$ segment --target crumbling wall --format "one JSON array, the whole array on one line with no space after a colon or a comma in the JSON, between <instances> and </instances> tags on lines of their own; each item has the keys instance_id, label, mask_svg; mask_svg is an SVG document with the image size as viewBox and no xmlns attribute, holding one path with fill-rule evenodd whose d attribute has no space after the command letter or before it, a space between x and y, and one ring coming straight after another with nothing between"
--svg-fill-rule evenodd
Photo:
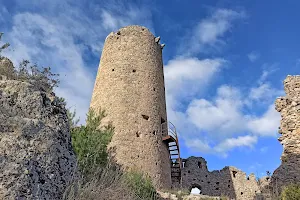
<instances>
[{"instance_id":1,"label":"crumbling wall","mask_svg":"<svg viewBox=\"0 0 300 200\"><path fill-rule=\"evenodd\" d=\"M291 183L300 183L300 75L296 76L288 76L284 81L284 89L287 97L281 97L277 98L275 103L276 109L281 115L281 122L279 132L281 135L278 139L283 146L283 152L281 158L281 164L274 172L271 179L271 185L273 188L273 193L280 193L282 187Z\"/></svg>"},{"instance_id":2,"label":"crumbling wall","mask_svg":"<svg viewBox=\"0 0 300 200\"><path fill-rule=\"evenodd\" d=\"M72 179L76 164L76 158L71 145L71 140L66 110L63 104L59 102L57 97L39 90L30 83L13 80L9 80L10 76L0 74L0 107L0 199L62 199L62 195L68 184ZM0 69L5 68L9 70L13 69L12 63L6 59L0 63Z\"/></svg>"},{"instance_id":3,"label":"crumbling wall","mask_svg":"<svg viewBox=\"0 0 300 200\"><path fill-rule=\"evenodd\" d=\"M225 167L221 170L208 171L206 162L204 158L200 157L190 157L184 160L184 166L182 170L182 184L183 188L190 190L194 187L196 187L201 190L201 194L205 195L214 196L219 196L224 195L237 200L253 200L258 193L260 193L260 187L253 173L248 178L245 173L238 169L234 167Z\"/></svg>"}]
</instances>

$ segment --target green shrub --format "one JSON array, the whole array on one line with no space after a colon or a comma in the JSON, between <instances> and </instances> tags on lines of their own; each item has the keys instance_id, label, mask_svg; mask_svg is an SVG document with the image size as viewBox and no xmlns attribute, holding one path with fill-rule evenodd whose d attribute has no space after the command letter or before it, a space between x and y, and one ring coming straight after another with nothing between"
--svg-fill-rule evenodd
<instances>
[{"instance_id":1,"label":"green shrub","mask_svg":"<svg viewBox=\"0 0 300 200\"><path fill-rule=\"evenodd\" d=\"M125 172L123 175L123 179L124 185L125 185L134 192L135 195L140 199L147 200L151 200L156 199L156 196L157 194L155 189L150 178L146 176L139 172L135 171L131 171L129 172Z\"/></svg>"},{"instance_id":2,"label":"green shrub","mask_svg":"<svg viewBox=\"0 0 300 200\"><path fill-rule=\"evenodd\" d=\"M97 168L106 167L108 160L107 146L110 142L113 134L114 129L111 124L101 127L101 121L106 115L104 111L100 110L98 116L91 108L87 115L86 126L82 126L74 128L73 127L71 131L72 141L72 145L74 150L77 157L78 165L80 170L83 175L87 177L97 171Z\"/></svg>"},{"instance_id":3,"label":"green shrub","mask_svg":"<svg viewBox=\"0 0 300 200\"><path fill-rule=\"evenodd\" d=\"M283 200L299 200L300 198L300 184L291 184L283 188L283 190L282 190L280 198Z\"/></svg>"}]
</instances>

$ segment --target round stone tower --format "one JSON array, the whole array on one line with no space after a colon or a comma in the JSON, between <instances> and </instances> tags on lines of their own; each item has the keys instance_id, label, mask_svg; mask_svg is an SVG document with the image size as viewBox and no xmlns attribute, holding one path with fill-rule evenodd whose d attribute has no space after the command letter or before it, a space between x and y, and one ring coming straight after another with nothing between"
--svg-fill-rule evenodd
<instances>
[{"instance_id":1,"label":"round stone tower","mask_svg":"<svg viewBox=\"0 0 300 200\"><path fill-rule=\"evenodd\" d=\"M141 26L127 26L119 30L115 33L110 33L106 38L96 79L90 107L97 111L100 108L105 110L107 114L105 121L112 121L115 131L111 142L109 148L113 149L115 161L126 169L138 170L148 174L152 178L154 185L158 188L169 188L171 185L171 175L170 156L167 144L163 142L162 138L167 135L167 132L162 130L162 126L167 120L163 69L162 54L162 46L159 42L159 38L155 38L153 34L146 28Z\"/></svg>"}]
</instances>

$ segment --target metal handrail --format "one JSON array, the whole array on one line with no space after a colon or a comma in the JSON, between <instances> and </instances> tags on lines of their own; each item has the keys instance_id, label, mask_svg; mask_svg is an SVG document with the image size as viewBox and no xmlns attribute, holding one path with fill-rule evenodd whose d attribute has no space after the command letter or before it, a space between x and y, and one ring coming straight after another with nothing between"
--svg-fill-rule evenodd
<instances>
[{"instance_id":1,"label":"metal handrail","mask_svg":"<svg viewBox=\"0 0 300 200\"><path fill-rule=\"evenodd\" d=\"M182 164L180 154L180 150L178 137L176 128L174 124L169 121L169 123L168 123L166 128L168 133L168 135L169 135L175 139L175 142L177 146L178 150L178 161L180 172L182 169ZM182 182L182 177L181 175L180 182L180 186Z\"/></svg>"}]
</instances>

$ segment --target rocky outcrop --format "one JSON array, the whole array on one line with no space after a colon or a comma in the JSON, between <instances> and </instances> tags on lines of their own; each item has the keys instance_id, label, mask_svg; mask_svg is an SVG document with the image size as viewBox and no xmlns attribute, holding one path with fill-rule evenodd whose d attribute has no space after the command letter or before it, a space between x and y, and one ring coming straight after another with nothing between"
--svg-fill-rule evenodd
<instances>
[{"instance_id":1,"label":"rocky outcrop","mask_svg":"<svg viewBox=\"0 0 300 200\"><path fill-rule=\"evenodd\" d=\"M296 76L288 76L284 81L284 88L286 93L286 97L281 97L277 99L275 103L277 111L281 113L281 118L282 116L279 132L281 135L279 140L283 146L283 152L281 158L281 164L274 172L271 179L271 185L273 189L273 193L278 193L281 191L282 187L291 183L300 183L300 75Z\"/></svg>"},{"instance_id":2,"label":"rocky outcrop","mask_svg":"<svg viewBox=\"0 0 300 200\"><path fill-rule=\"evenodd\" d=\"M72 149L68 121L65 107L55 96L41 91L28 82L23 82L16 80L8 80L9 76L1 74L5 78L0 81L0 199L61 199L63 193L66 187L71 180L76 167L76 158ZM0 62L0 69L5 67L1 64L5 63L10 67L11 63L7 60L4 62Z\"/></svg>"}]
</instances>

